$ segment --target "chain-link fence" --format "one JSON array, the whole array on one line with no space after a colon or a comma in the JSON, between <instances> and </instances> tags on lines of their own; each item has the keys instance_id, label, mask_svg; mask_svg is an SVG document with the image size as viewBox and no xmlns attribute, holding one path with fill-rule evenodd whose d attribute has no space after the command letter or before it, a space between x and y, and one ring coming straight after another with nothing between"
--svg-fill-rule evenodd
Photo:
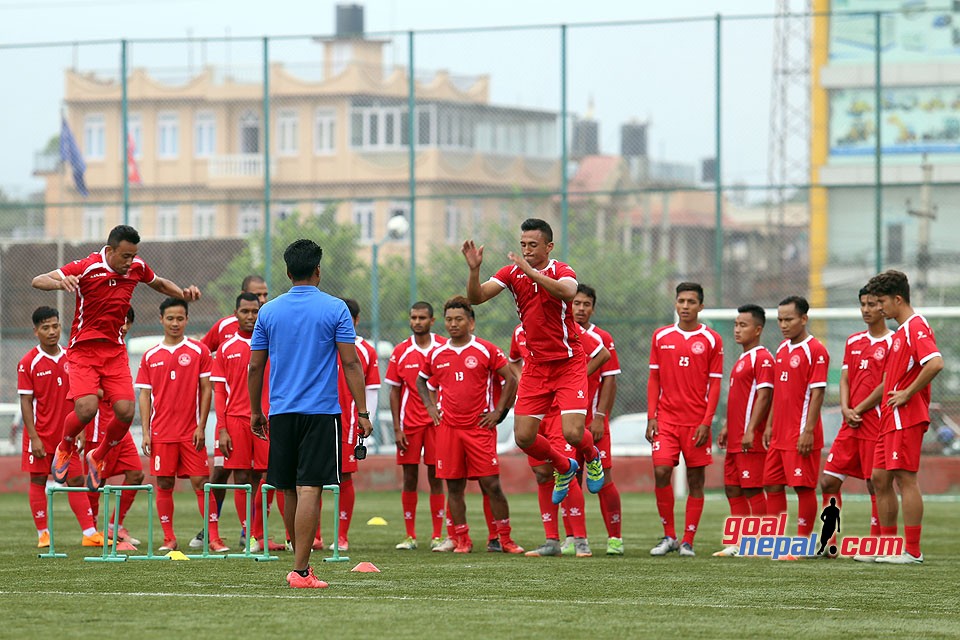
<instances>
[{"instance_id":1,"label":"chain-link fence","mask_svg":"<svg viewBox=\"0 0 960 640\"><path fill-rule=\"evenodd\" d=\"M206 296L190 309L193 332L199 335L229 310L245 274L263 274L274 297L287 288L282 248L297 236L316 238L324 248L323 289L361 302L361 334L388 344L406 337L409 303L424 298L436 306L465 288L466 271L458 246L468 236L487 244L484 277L506 262L522 219L541 216L555 225L557 258L568 261L600 294L595 322L614 333L623 367L615 412L645 411L647 349L652 328L672 321L672 286L685 279L704 283L710 308L731 308L748 301L771 307L788 294L806 294L815 307L855 307L857 290L878 268L897 267L909 272L925 307L960 304L960 228L949 214L960 193L960 79L946 62L956 62L960 15L945 9L899 11L829 13L829 1L817 0L809 13L466 30L264 38L171 39L1 46L0 77L20 99L7 101L1 130L8 144L0 173L0 401L15 402L15 362L32 346L31 309L55 301L68 325L73 300L30 289L30 278L96 249L113 226L125 221L142 231L142 255L159 273L183 284L198 284ZM506 348L516 317L510 302L498 299L478 309L478 333ZM137 292L134 336L159 335L155 295ZM831 320L827 330L837 378L843 336L859 328L857 321ZM946 420L960 411L950 370L934 387ZM950 318L938 322L948 363L954 360ZM735 350L729 325L722 326L729 359Z\"/></svg>"}]
</instances>

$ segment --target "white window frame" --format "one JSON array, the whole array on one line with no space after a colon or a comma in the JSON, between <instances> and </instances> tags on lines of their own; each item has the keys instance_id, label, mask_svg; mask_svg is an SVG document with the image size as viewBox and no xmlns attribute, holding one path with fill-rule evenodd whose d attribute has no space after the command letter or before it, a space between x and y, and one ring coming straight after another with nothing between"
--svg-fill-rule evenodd
<instances>
[{"instance_id":1,"label":"white window frame","mask_svg":"<svg viewBox=\"0 0 960 640\"><path fill-rule=\"evenodd\" d=\"M208 158L214 155L216 150L216 117L213 111L197 111L194 116L194 158Z\"/></svg>"},{"instance_id":2,"label":"white window frame","mask_svg":"<svg viewBox=\"0 0 960 640\"><path fill-rule=\"evenodd\" d=\"M276 124L277 154L281 156L296 156L299 152L299 114L296 110L290 109L278 110Z\"/></svg>"},{"instance_id":3,"label":"white window frame","mask_svg":"<svg viewBox=\"0 0 960 640\"><path fill-rule=\"evenodd\" d=\"M350 113L350 133L351 147L367 150L399 149L403 148L402 133L405 126L403 120L406 116L405 107L395 106L374 106L352 107ZM358 145L354 135L358 125L357 118L359 118L360 140ZM388 121L392 122L392 133L388 138L387 131L387 125Z\"/></svg>"},{"instance_id":4,"label":"white window frame","mask_svg":"<svg viewBox=\"0 0 960 640\"><path fill-rule=\"evenodd\" d=\"M105 118L103 114L96 113L85 116L83 126L83 153L85 161L99 161L104 160L105 154Z\"/></svg>"},{"instance_id":5,"label":"white window frame","mask_svg":"<svg viewBox=\"0 0 960 640\"><path fill-rule=\"evenodd\" d=\"M263 220L262 210L259 204L255 203L246 203L240 205L238 216L238 234L245 235L258 231L262 228Z\"/></svg>"},{"instance_id":6,"label":"white window frame","mask_svg":"<svg viewBox=\"0 0 960 640\"><path fill-rule=\"evenodd\" d=\"M263 138L263 127L261 115L256 111L252 109L247 109L239 116L237 132L238 138L237 147L238 153L245 154L261 154ZM244 129L251 126L256 125L257 133L257 151L244 151Z\"/></svg>"},{"instance_id":7,"label":"white window frame","mask_svg":"<svg viewBox=\"0 0 960 640\"><path fill-rule=\"evenodd\" d=\"M318 108L314 114L314 153L318 156L335 154L336 150L336 114L335 110L327 108Z\"/></svg>"},{"instance_id":8,"label":"white window frame","mask_svg":"<svg viewBox=\"0 0 960 640\"><path fill-rule=\"evenodd\" d=\"M215 236L216 220L216 207L212 204L195 204L193 207L193 236L199 238L206 238Z\"/></svg>"},{"instance_id":9,"label":"white window frame","mask_svg":"<svg viewBox=\"0 0 960 640\"><path fill-rule=\"evenodd\" d=\"M353 223L360 229L359 239L361 243L368 244L372 244L375 240L374 236L375 228L375 205L373 201L355 201L353 204Z\"/></svg>"},{"instance_id":10,"label":"white window frame","mask_svg":"<svg viewBox=\"0 0 960 640\"><path fill-rule=\"evenodd\" d=\"M448 200L445 205L444 212L444 236L447 243L455 245L459 243L461 232L461 212L454 201Z\"/></svg>"},{"instance_id":11,"label":"white window frame","mask_svg":"<svg viewBox=\"0 0 960 640\"><path fill-rule=\"evenodd\" d=\"M179 115L175 112L162 112L158 114L157 125L157 133L158 144L157 154L158 158L169 160L178 158L179 154Z\"/></svg>"},{"instance_id":12,"label":"white window frame","mask_svg":"<svg viewBox=\"0 0 960 640\"><path fill-rule=\"evenodd\" d=\"M138 206L129 206L128 211L128 224L134 228L140 230L142 222L142 209ZM121 218L122 216L122 208L121 210Z\"/></svg>"},{"instance_id":13,"label":"white window frame","mask_svg":"<svg viewBox=\"0 0 960 640\"><path fill-rule=\"evenodd\" d=\"M172 238L177 237L179 229L179 205L158 205L156 208L156 237L161 238Z\"/></svg>"},{"instance_id":14,"label":"white window frame","mask_svg":"<svg viewBox=\"0 0 960 640\"><path fill-rule=\"evenodd\" d=\"M82 236L84 240L102 240L106 237L105 224L105 212L103 207L84 207L82 217Z\"/></svg>"}]
</instances>

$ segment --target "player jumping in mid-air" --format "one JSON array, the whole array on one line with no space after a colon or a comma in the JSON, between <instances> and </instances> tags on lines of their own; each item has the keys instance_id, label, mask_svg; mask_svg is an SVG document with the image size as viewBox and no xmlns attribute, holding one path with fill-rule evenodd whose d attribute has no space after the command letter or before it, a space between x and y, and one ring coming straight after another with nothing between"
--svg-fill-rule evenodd
<instances>
[{"instance_id":1,"label":"player jumping in mid-air","mask_svg":"<svg viewBox=\"0 0 960 640\"><path fill-rule=\"evenodd\" d=\"M132 226L120 225L111 230L106 245L100 251L50 272L34 277L32 287L47 291L63 290L76 293L76 307L67 357L70 370L70 396L74 401L74 409L65 417L62 438L51 463L52 476L60 483L66 479L77 436L95 416L99 407L99 391L112 405L115 416L105 428L104 438L97 448L86 453L88 489L99 489L102 484L102 464L109 451L123 440L134 417L134 399L132 379L121 331L135 286L140 282L165 295L186 300L197 300L201 294L196 286L182 288L159 276L137 255L140 235Z\"/></svg>"},{"instance_id":2,"label":"player jumping in mid-air","mask_svg":"<svg viewBox=\"0 0 960 640\"><path fill-rule=\"evenodd\" d=\"M507 289L513 294L520 319L525 331L530 355L520 382L515 410L515 441L524 453L537 459L551 461L555 470L553 502L558 505L565 497L578 469L578 463L557 449L538 431L540 422L554 403L559 404L563 434L566 441L582 455L586 463L587 487L594 494L603 487L604 477L601 459L592 435L585 425L588 404L586 366L579 333L574 322L571 303L576 294L578 284L574 270L569 265L549 258L554 247L552 230L548 222L531 217L521 224L521 256L511 252L507 255L513 263L502 268L482 285L478 276L483 257L483 246L477 247L472 240L465 241L461 249L469 269L467 296L472 304L481 304Z\"/></svg>"}]
</instances>

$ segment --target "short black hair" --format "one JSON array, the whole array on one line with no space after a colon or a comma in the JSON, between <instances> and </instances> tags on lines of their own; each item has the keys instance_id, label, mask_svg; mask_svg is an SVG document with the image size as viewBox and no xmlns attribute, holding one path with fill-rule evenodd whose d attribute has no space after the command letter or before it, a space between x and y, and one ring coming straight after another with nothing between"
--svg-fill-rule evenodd
<instances>
[{"instance_id":1,"label":"short black hair","mask_svg":"<svg viewBox=\"0 0 960 640\"><path fill-rule=\"evenodd\" d=\"M359 317L360 313L360 306L358 302L354 299L343 298L344 303L345 303L352 317L355 321Z\"/></svg>"},{"instance_id":2,"label":"short black hair","mask_svg":"<svg viewBox=\"0 0 960 640\"><path fill-rule=\"evenodd\" d=\"M312 240L306 239L298 239L291 243L284 252L283 256L290 278L295 281L308 279L319 265L322 259L322 248Z\"/></svg>"},{"instance_id":3,"label":"short black hair","mask_svg":"<svg viewBox=\"0 0 960 640\"><path fill-rule=\"evenodd\" d=\"M133 323L135 322L135 313L133 308L132 306L128 308L128 310L126 314L126 321L132 324Z\"/></svg>"},{"instance_id":4,"label":"short black hair","mask_svg":"<svg viewBox=\"0 0 960 640\"><path fill-rule=\"evenodd\" d=\"M866 287L871 294L879 296L901 296L906 303L910 303L910 287L908 278L905 273L895 270L888 270L872 277L868 282Z\"/></svg>"},{"instance_id":5,"label":"short black hair","mask_svg":"<svg viewBox=\"0 0 960 640\"><path fill-rule=\"evenodd\" d=\"M703 305L704 299L704 291L701 284L694 282L682 282L676 286L675 295L678 296L682 292L694 292L697 294L699 303Z\"/></svg>"},{"instance_id":6,"label":"short black hair","mask_svg":"<svg viewBox=\"0 0 960 640\"><path fill-rule=\"evenodd\" d=\"M235 310L239 309L241 301L250 301L259 303L259 297L255 294L244 291L236 297L235 306Z\"/></svg>"},{"instance_id":7,"label":"short black hair","mask_svg":"<svg viewBox=\"0 0 960 640\"><path fill-rule=\"evenodd\" d=\"M544 220L536 218L528 218L522 222L520 227L522 232L531 231L540 231L544 236L548 243L553 241L553 232L551 226Z\"/></svg>"},{"instance_id":8,"label":"short black hair","mask_svg":"<svg viewBox=\"0 0 960 640\"><path fill-rule=\"evenodd\" d=\"M32 320L34 327L38 327L45 321L51 318L57 318L59 321L59 312L58 310L48 306L40 306L33 311Z\"/></svg>"},{"instance_id":9,"label":"short black hair","mask_svg":"<svg viewBox=\"0 0 960 640\"><path fill-rule=\"evenodd\" d=\"M809 303L803 296L788 296L779 302L779 306L783 306L793 304L797 310L802 315L807 315L809 311Z\"/></svg>"},{"instance_id":10,"label":"short black hair","mask_svg":"<svg viewBox=\"0 0 960 640\"><path fill-rule=\"evenodd\" d=\"M428 313L431 318L434 317L434 309L432 305L428 302L420 300L416 302L411 306L411 310L418 309L425 309Z\"/></svg>"},{"instance_id":11,"label":"short black hair","mask_svg":"<svg viewBox=\"0 0 960 640\"><path fill-rule=\"evenodd\" d=\"M131 226L127 225L118 225L111 230L108 236L107 243L111 248L117 248L122 241L130 242L131 244L138 245L141 239L137 230Z\"/></svg>"},{"instance_id":12,"label":"short black hair","mask_svg":"<svg viewBox=\"0 0 960 640\"><path fill-rule=\"evenodd\" d=\"M260 275L252 274L248 275L243 279L241 287L241 291L247 292L250 285L254 283L266 283L265 279Z\"/></svg>"},{"instance_id":13,"label":"short black hair","mask_svg":"<svg viewBox=\"0 0 960 640\"><path fill-rule=\"evenodd\" d=\"M857 300L859 304L861 298L865 295L875 295L869 290L868 286L865 285L864 287L861 287L858 293Z\"/></svg>"},{"instance_id":14,"label":"short black hair","mask_svg":"<svg viewBox=\"0 0 960 640\"><path fill-rule=\"evenodd\" d=\"M468 299L462 296L456 296L446 301L444 308L444 312L451 309L463 309L471 319L475 319L475 315L472 307Z\"/></svg>"},{"instance_id":15,"label":"short black hair","mask_svg":"<svg viewBox=\"0 0 960 640\"><path fill-rule=\"evenodd\" d=\"M594 288L588 285L580 283L582 284L578 284L576 292L581 293L587 297L591 298L593 306L596 306L597 299L596 292Z\"/></svg>"},{"instance_id":16,"label":"short black hair","mask_svg":"<svg viewBox=\"0 0 960 640\"><path fill-rule=\"evenodd\" d=\"M179 306L183 307L185 311L185 315L189 315L189 307L187 301L182 299L172 297L168 297L161 302L159 306L160 313L162 317L167 309L172 307Z\"/></svg>"},{"instance_id":17,"label":"short black hair","mask_svg":"<svg viewBox=\"0 0 960 640\"><path fill-rule=\"evenodd\" d=\"M765 326L765 311L761 306L754 304L745 304L738 307L737 310L738 314L746 313L752 316L757 324L762 327Z\"/></svg>"}]
</instances>

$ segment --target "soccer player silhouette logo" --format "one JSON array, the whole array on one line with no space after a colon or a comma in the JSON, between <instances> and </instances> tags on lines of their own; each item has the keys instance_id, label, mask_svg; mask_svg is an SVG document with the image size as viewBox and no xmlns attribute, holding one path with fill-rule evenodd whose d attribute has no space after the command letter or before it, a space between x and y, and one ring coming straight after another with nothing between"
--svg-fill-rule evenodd
<instances>
[{"instance_id":1,"label":"soccer player silhouette logo","mask_svg":"<svg viewBox=\"0 0 960 640\"><path fill-rule=\"evenodd\" d=\"M817 552L818 556L823 554L824 549L836 533L840 533L840 509L836 505L836 498L831 497L829 506L824 507L819 519L823 522L820 535L820 546ZM836 555L837 550L835 545L832 545L828 551L831 556Z\"/></svg>"}]
</instances>

